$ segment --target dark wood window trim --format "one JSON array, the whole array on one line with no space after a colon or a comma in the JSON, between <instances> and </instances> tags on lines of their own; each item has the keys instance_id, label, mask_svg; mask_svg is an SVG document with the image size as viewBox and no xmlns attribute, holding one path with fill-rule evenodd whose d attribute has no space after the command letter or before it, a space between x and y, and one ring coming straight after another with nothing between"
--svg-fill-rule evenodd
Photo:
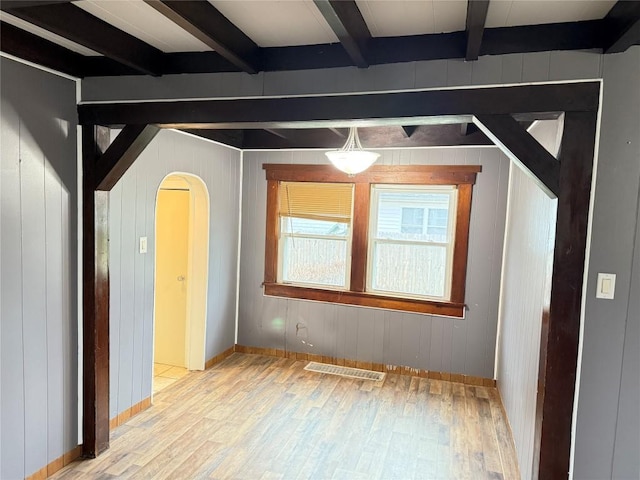
<instances>
[{"instance_id":1,"label":"dark wood window trim","mask_svg":"<svg viewBox=\"0 0 640 480\"><path fill-rule=\"evenodd\" d=\"M472 189L477 173L481 171L481 166L439 166L427 165L395 166L375 166L355 176L349 176L328 165L264 164L267 182L267 201L264 291L266 295L396 310L456 317L464 317L464 300ZM424 185L454 185L458 187L458 198L456 216L456 234L454 244L451 295L450 300L444 302L382 295L366 292L370 191L373 184ZM282 284L277 282L278 262L278 240L280 228L278 212L278 184L283 181L294 182L354 183L354 204L353 209L350 284L349 290L331 290Z\"/></svg>"}]
</instances>

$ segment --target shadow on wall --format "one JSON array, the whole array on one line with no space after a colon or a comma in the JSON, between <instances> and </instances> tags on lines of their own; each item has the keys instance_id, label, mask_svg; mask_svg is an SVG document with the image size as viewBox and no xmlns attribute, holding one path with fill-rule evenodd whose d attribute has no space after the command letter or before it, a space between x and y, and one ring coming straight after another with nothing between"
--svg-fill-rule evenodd
<instances>
[{"instance_id":1,"label":"shadow on wall","mask_svg":"<svg viewBox=\"0 0 640 480\"><path fill-rule=\"evenodd\" d=\"M78 381L77 374L78 314L76 281L77 275L78 228L77 213L78 198L77 183L77 118L74 81L38 71L31 67L3 58L0 72L2 119L20 119L3 122L2 129L12 129L19 140L18 151L19 159L5 158L6 163L19 161L20 183L31 181L25 175L23 164L28 158L29 175L33 173L32 165L42 169L44 177L44 198L47 203L47 186L51 185L61 190L53 192L54 198L63 203L59 206L53 205L52 209L63 208L61 218L54 214L49 220L53 222L62 220L62 225L54 225L54 230L61 229L62 252L55 252L58 240L49 246L56 257L62 256L62 274L66 284L61 287L63 304L69 307L62 319L63 327L70 335L64 339L65 350L61 353L70 359L65 374L71 390L63 394L69 398L76 398ZM67 429L74 438L78 428L77 414L72 414ZM40 209L40 206L28 205L29 210ZM44 218L49 204L45 203ZM43 365L38 367L46 369L52 366ZM27 196L21 202L30 202ZM20 210L10 214L21 215Z\"/></svg>"}]
</instances>

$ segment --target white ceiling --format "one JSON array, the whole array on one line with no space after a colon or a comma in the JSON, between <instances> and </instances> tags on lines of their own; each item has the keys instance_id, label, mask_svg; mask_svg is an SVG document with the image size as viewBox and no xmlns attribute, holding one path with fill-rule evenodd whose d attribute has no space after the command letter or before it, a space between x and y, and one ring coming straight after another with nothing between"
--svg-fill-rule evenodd
<instances>
[{"instance_id":1,"label":"white ceiling","mask_svg":"<svg viewBox=\"0 0 640 480\"><path fill-rule=\"evenodd\" d=\"M212 4L226 17L239 28L260 47L271 47L333 43L339 41L312 0L207 0Z\"/></svg>"},{"instance_id":2,"label":"white ceiling","mask_svg":"<svg viewBox=\"0 0 640 480\"><path fill-rule=\"evenodd\" d=\"M616 2L616 0L566 0L562 1L552 0L490 0L486 24L486 28L567 22L600 19L604 17Z\"/></svg>"},{"instance_id":3,"label":"white ceiling","mask_svg":"<svg viewBox=\"0 0 640 480\"><path fill-rule=\"evenodd\" d=\"M207 0L260 47L270 47L335 43L339 41L312 0ZM467 0L356 0L372 35L376 37L413 35L460 31L465 29ZM78 0L74 4L99 18L165 52L206 51L211 49L141 0ZM615 3L614 0L490 0L486 28L588 20L603 18ZM4 13L0 13L2 20L84 55L98 55L97 53Z\"/></svg>"},{"instance_id":4,"label":"white ceiling","mask_svg":"<svg viewBox=\"0 0 640 480\"><path fill-rule=\"evenodd\" d=\"M465 29L467 0L426 0L422 1L408 0L383 1L377 0L357 0L357 4L369 28L371 35L377 37L414 35L460 31Z\"/></svg>"},{"instance_id":5,"label":"white ceiling","mask_svg":"<svg viewBox=\"0 0 640 480\"><path fill-rule=\"evenodd\" d=\"M197 39L150 6L142 0L81 0L73 3L77 6L97 17L151 45L166 53L188 51L207 51L211 50L208 46Z\"/></svg>"}]
</instances>

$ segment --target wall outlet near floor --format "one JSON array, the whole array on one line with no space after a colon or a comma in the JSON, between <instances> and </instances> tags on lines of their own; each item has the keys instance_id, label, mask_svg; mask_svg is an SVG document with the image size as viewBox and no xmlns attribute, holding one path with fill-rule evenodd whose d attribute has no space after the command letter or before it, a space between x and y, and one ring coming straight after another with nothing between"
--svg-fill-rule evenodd
<instances>
[{"instance_id":1,"label":"wall outlet near floor","mask_svg":"<svg viewBox=\"0 0 640 480\"><path fill-rule=\"evenodd\" d=\"M604 273L598 273L597 284L596 298L607 299L614 299L615 285L616 278L616 274Z\"/></svg>"},{"instance_id":2,"label":"wall outlet near floor","mask_svg":"<svg viewBox=\"0 0 640 480\"><path fill-rule=\"evenodd\" d=\"M147 237L140 237L139 242L139 252L142 254L147 253Z\"/></svg>"}]
</instances>

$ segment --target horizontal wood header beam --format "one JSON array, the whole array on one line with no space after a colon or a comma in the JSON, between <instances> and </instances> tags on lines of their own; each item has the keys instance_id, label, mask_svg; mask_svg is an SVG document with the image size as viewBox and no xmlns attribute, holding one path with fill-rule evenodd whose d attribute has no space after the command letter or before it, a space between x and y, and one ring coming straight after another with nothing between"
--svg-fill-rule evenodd
<instances>
[{"instance_id":1,"label":"horizontal wood header beam","mask_svg":"<svg viewBox=\"0 0 640 480\"><path fill-rule=\"evenodd\" d=\"M440 165L376 165L358 174L351 176L338 170L331 165L296 165L294 169L290 164L264 164L263 168L266 172L266 179L270 180L294 182L299 181L307 181L311 177L316 181L322 182L345 183L389 183L391 178L392 183L411 185L415 184L448 185L475 184L477 173L482 172L482 167L475 165L462 166Z\"/></svg>"},{"instance_id":2,"label":"horizontal wood header beam","mask_svg":"<svg viewBox=\"0 0 640 480\"><path fill-rule=\"evenodd\" d=\"M483 114L508 114L529 113L542 116L551 112L574 111L597 111L599 98L599 82L537 85L410 92L299 97L203 100L100 104L85 104L78 107L80 124L113 126L129 124L155 124L167 128L271 128L322 127L341 126L337 122L375 125L393 125L393 120L416 125L419 121L405 122L410 119L444 116L465 116Z\"/></svg>"}]
</instances>

